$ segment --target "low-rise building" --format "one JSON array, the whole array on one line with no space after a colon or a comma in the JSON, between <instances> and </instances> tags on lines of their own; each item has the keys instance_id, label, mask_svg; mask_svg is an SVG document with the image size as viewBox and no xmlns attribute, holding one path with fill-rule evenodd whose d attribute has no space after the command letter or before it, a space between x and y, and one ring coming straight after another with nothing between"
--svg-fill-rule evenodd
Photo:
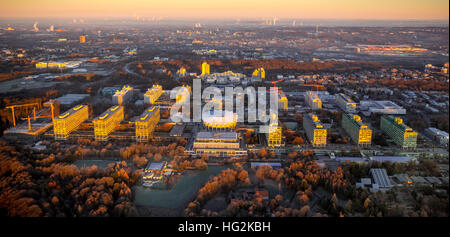
<instances>
[{"instance_id":1,"label":"low-rise building","mask_svg":"<svg viewBox=\"0 0 450 237\"><path fill-rule=\"evenodd\" d=\"M381 124L380 129L386 134L398 145L403 148L416 148L417 144L417 132L413 131L413 129L404 124L402 119L397 117L389 116L381 116Z\"/></svg>"}]
</instances>

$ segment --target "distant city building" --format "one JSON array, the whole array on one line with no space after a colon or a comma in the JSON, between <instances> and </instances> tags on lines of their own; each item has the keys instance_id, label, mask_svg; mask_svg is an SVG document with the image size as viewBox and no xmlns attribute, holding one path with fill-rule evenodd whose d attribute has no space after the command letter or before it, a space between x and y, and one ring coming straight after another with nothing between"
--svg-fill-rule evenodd
<instances>
[{"instance_id":1,"label":"distant city building","mask_svg":"<svg viewBox=\"0 0 450 237\"><path fill-rule=\"evenodd\" d=\"M307 136L311 144L315 147L322 147L326 146L327 140L327 131L323 126L317 116L311 113L304 116L303 121L303 126Z\"/></svg>"},{"instance_id":2,"label":"distant city building","mask_svg":"<svg viewBox=\"0 0 450 237\"><path fill-rule=\"evenodd\" d=\"M116 105L123 105L129 101L132 98L133 94L133 88L129 86L123 86L123 87L120 91L116 91L112 98L112 103Z\"/></svg>"},{"instance_id":3,"label":"distant city building","mask_svg":"<svg viewBox=\"0 0 450 237\"><path fill-rule=\"evenodd\" d=\"M395 118L392 116L381 116L381 130L391 138L392 138L394 142L398 145L403 148L416 148L417 144L417 132L413 131L413 129L404 124L402 119L397 117Z\"/></svg>"},{"instance_id":4,"label":"distant city building","mask_svg":"<svg viewBox=\"0 0 450 237\"><path fill-rule=\"evenodd\" d=\"M265 72L264 68L257 68L259 69L255 69L252 75L252 80L254 81L256 80L261 81L265 79Z\"/></svg>"},{"instance_id":5,"label":"distant city building","mask_svg":"<svg viewBox=\"0 0 450 237\"><path fill-rule=\"evenodd\" d=\"M67 111L61 115L54 118L54 132L55 140L67 140L70 133L78 128L81 123L88 119L89 115L88 106L86 105L79 105Z\"/></svg>"},{"instance_id":6,"label":"distant city building","mask_svg":"<svg viewBox=\"0 0 450 237\"><path fill-rule=\"evenodd\" d=\"M340 94L336 95L336 101L338 105L344 112L349 113L356 113L356 103L352 100L346 95L342 93L338 93Z\"/></svg>"},{"instance_id":7,"label":"distant city building","mask_svg":"<svg viewBox=\"0 0 450 237\"><path fill-rule=\"evenodd\" d=\"M311 109L315 110L323 108L322 107L322 102L318 95L317 94L312 92L313 91L309 91L305 93L305 101L307 105L311 107Z\"/></svg>"},{"instance_id":8,"label":"distant city building","mask_svg":"<svg viewBox=\"0 0 450 237\"><path fill-rule=\"evenodd\" d=\"M124 118L124 107L122 106L113 106L106 111L102 114L93 120L95 140L98 141L107 141L111 132L115 131L114 130L120 123Z\"/></svg>"},{"instance_id":9,"label":"distant city building","mask_svg":"<svg viewBox=\"0 0 450 237\"><path fill-rule=\"evenodd\" d=\"M53 69L59 69L74 68L78 68L81 63L81 61L69 61L65 62L39 62L35 64L36 69L48 69L46 68Z\"/></svg>"},{"instance_id":10,"label":"distant city building","mask_svg":"<svg viewBox=\"0 0 450 237\"><path fill-rule=\"evenodd\" d=\"M210 73L210 66L207 62L203 62L202 65L202 71L201 75L209 75Z\"/></svg>"},{"instance_id":11,"label":"distant city building","mask_svg":"<svg viewBox=\"0 0 450 237\"><path fill-rule=\"evenodd\" d=\"M350 114L344 114L346 113L342 114L342 126L343 128L355 143L359 145L369 145L371 144L372 136L372 130L368 128L368 126L364 124L363 123L360 117L361 116Z\"/></svg>"},{"instance_id":12,"label":"distant city building","mask_svg":"<svg viewBox=\"0 0 450 237\"><path fill-rule=\"evenodd\" d=\"M136 141L140 142L144 142L148 141L156 126L160 119L160 108L155 106L151 107L151 108L146 110L135 122L135 129Z\"/></svg>"},{"instance_id":13,"label":"distant city building","mask_svg":"<svg viewBox=\"0 0 450 237\"><path fill-rule=\"evenodd\" d=\"M424 134L431 139L436 142L440 145L446 147L448 147L449 141L449 135L447 132L443 131L440 130L436 128L431 127L426 129L425 128Z\"/></svg>"},{"instance_id":14,"label":"distant city building","mask_svg":"<svg viewBox=\"0 0 450 237\"><path fill-rule=\"evenodd\" d=\"M80 37L80 42L81 44L86 43L86 37L87 36L83 35L81 36Z\"/></svg>"},{"instance_id":15,"label":"distant city building","mask_svg":"<svg viewBox=\"0 0 450 237\"><path fill-rule=\"evenodd\" d=\"M177 75L181 76L185 76L187 73L187 72L186 68L182 67L177 71Z\"/></svg>"},{"instance_id":16,"label":"distant city building","mask_svg":"<svg viewBox=\"0 0 450 237\"><path fill-rule=\"evenodd\" d=\"M147 90L147 91L144 95L144 103L150 104L154 104L158 99L161 95L163 93L162 86L158 85L153 85L153 87L152 88Z\"/></svg>"}]
</instances>

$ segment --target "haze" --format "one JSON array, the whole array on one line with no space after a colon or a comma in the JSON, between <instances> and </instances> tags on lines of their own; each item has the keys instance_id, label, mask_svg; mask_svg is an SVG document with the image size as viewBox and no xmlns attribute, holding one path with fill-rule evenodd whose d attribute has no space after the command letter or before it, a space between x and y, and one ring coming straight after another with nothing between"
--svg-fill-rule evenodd
<instances>
[{"instance_id":1,"label":"haze","mask_svg":"<svg viewBox=\"0 0 450 237\"><path fill-rule=\"evenodd\" d=\"M449 20L449 0L383 0L371 1L349 0L317 0L313 1L297 0L213 0L167 0L163 1L149 0L130 0L126 1L120 0L66 0L62 1L54 0L2 0L0 14L2 18L33 18L56 17L106 17L110 18L121 17L148 17L205 19L210 18L215 19L244 18L266 18L270 17L285 18L320 19L350 19L373 20Z\"/></svg>"}]
</instances>

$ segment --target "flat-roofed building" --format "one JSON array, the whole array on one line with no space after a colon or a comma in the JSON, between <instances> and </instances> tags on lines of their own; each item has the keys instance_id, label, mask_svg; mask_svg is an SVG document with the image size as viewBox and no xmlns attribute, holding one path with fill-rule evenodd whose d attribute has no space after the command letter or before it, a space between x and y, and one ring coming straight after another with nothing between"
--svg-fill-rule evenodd
<instances>
[{"instance_id":1,"label":"flat-roofed building","mask_svg":"<svg viewBox=\"0 0 450 237\"><path fill-rule=\"evenodd\" d=\"M360 108L361 110L366 112L369 114L375 113L378 114L406 114L406 110L402 107L391 101L371 101L367 100L365 101L360 101Z\"/></svg>"},{"instance_id":2,"label":"flat-roofed building","mask_svg":"<svg viewBox=\"0 0 450 237\"><path fill-rule=\"evenodd\" d=\"M129 101L132 98L133 94L133 88L129 86L123 86L123 87L120 91L116 91L112 98L112 100L113 104L118 105L123 105Z\"/></svg>"},{"instance_id":3,"label":"flat-roofed building","mask_svg":"<svg viewBox=\"0 0 450 237\"><path fill-rule=\"evenodd\" d=\"M307 91L309 92L305 92L305 101L307 105L311 107L311 109L315 110L323 108L322 107L322 101L319 97L318 94L311 91Z\"/></svg>"},{"instance_id":4,"label":"flat-roofed building","mask_svg":"<svg viewBox=\"0 0 450 237\"><path fill-rule=\"evenodd\" d=\"M213 132L203 131L197 133L197 136L193 144L193 150L198 154L210 154L216 156L238 156L247 154L246 150L240 148L240 139L237 132Z\"/></svg>"},{"instance_id":5,"label":"flat-roofed building","mask_svg":"<svg viewBox=\"0 0 450 237\"><path fill-rule=\"evenodd\" d=\"M372 168L371 170L370 168L370 173L374 181L374 184L377 184L378 188L383 189L381 190L389 189L393 186L392 185L385 169L376 168Z\"/></svg>"},{"instance_id":6,"label":"flat-roofed building","mask_svg":"<svg viewBox=\"0 0 450 237\"><path fill-rule=\"evenodd\" d=\"M163 92L162 86L158 85L153 85L153 87L152 88L147 90L147 91L144 95L144 103L150 104L154 104L162 94Z\"/></svg>"},{"instance_id":7,"label":"flat-roofed building","mask_svg":"<svg viewBox=\"0 0 450 237\"><path fill-rule=\"evenodd\" d=\"M303 126L306 133L307 137L312 145L315 147L322 147L326 146L327 140L327 131L322 124L316 115L310 113L305 116L304 117L303 122Z\"/></svg>"},{"instance_id":8,"label":"flat-roofed building","mask_svg":"<svg viewBox=\"0 0 450 237\"><path fill-rule=\"evenodd\" d=\"M417 144L417 132L413 131L413 129L404 124L402 119L397 117L389 116L382 116L381 119L381 127L380 125L381 130L391 138L392 138L394 142L398 145L403 148L416 148Z\"/></svg>"},{"instance_id":9,"label":"flat-roofed building","mask_svg":"<svg viewBox=\"0 0 450 237\"><path fill-rule=\"evenodd\" d=\"M356 113L356 103L350 98L346 95L342 93L340 93L336 95L336 102L338 105L344 112L349 113Z\"/></svg>"},{"instance_id":10,"label":"flat-roofed building","mask_svg":"<svg viewBox=\"0 0 450 237\"><path fill-rule=\"evenodd\" d=\"M81 123L88 119L89 115L88 106L86 105L79 105L54 118L54 130L55 140L66 140L71 132L75 130L79 127Z\"/></svg>"},{"instance_id":11,"label":"flat-roofed building","mask_svg":"<svg viewBox=\"0 0 450 237\"><path fill-rule=\"evenodd\" d=\"M342 126L343 128L355 143L359 145L369 145L371 144L372 136L372 131L367 125L363 124L362 120L361 120L360 116L351 114L342 114Z\"/></svg>"},{"instance_id":12,"label":"flat-roofed building","mask_svg":"<svg viewBox=\"0 0 450 237\"><path fill-rule=\"evenodd\" d=\"M156 126L160 119L160 108L156 106L153 106L145 111L140 117L135 120L135 129L136 141L140 142L144 142L148 141Z\"/></svg>"},{"instance_id":13,"label":"flat-roofed building","mask_svg":"<svg viewBox=\"0 0 450 237\"><path fill-rule=\"evenodd\" d=\"M424 134L428 137L434 141L438 142L439 144L445 147L448 147L449 141L449 135L447 132L443 131L440 130L436 128L431 127L426 129L425 128Z\"/></svg>"},{"instance_id":14,"label":"flat-roofed building","mask_svg":"<svg viewBox=\"0 0 450 237\"><path fill-rule=\"evenodd\" d=\"M99 116L93 120L94 126L94 130L95 140L98 141L107 141L110 134L124 118L124 107L122 106L113 106Z\"/></svg>"}]
</instances>

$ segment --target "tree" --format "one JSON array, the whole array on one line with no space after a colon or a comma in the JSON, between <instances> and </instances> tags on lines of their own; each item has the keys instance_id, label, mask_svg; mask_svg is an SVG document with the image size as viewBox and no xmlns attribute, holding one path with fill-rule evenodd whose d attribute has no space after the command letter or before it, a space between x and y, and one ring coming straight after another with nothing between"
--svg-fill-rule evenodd
<instances>
[{"instance_id":1,"label":"tree","mask_svg":"<svg viewBox=\"0 0 450 237\"><path fill-rule=\"evenodd\" d=\"M310 209L311 208L307 205L303 206L300 210L301 217L302 216L306 216Z\"/></svg>"}]
</instances>

